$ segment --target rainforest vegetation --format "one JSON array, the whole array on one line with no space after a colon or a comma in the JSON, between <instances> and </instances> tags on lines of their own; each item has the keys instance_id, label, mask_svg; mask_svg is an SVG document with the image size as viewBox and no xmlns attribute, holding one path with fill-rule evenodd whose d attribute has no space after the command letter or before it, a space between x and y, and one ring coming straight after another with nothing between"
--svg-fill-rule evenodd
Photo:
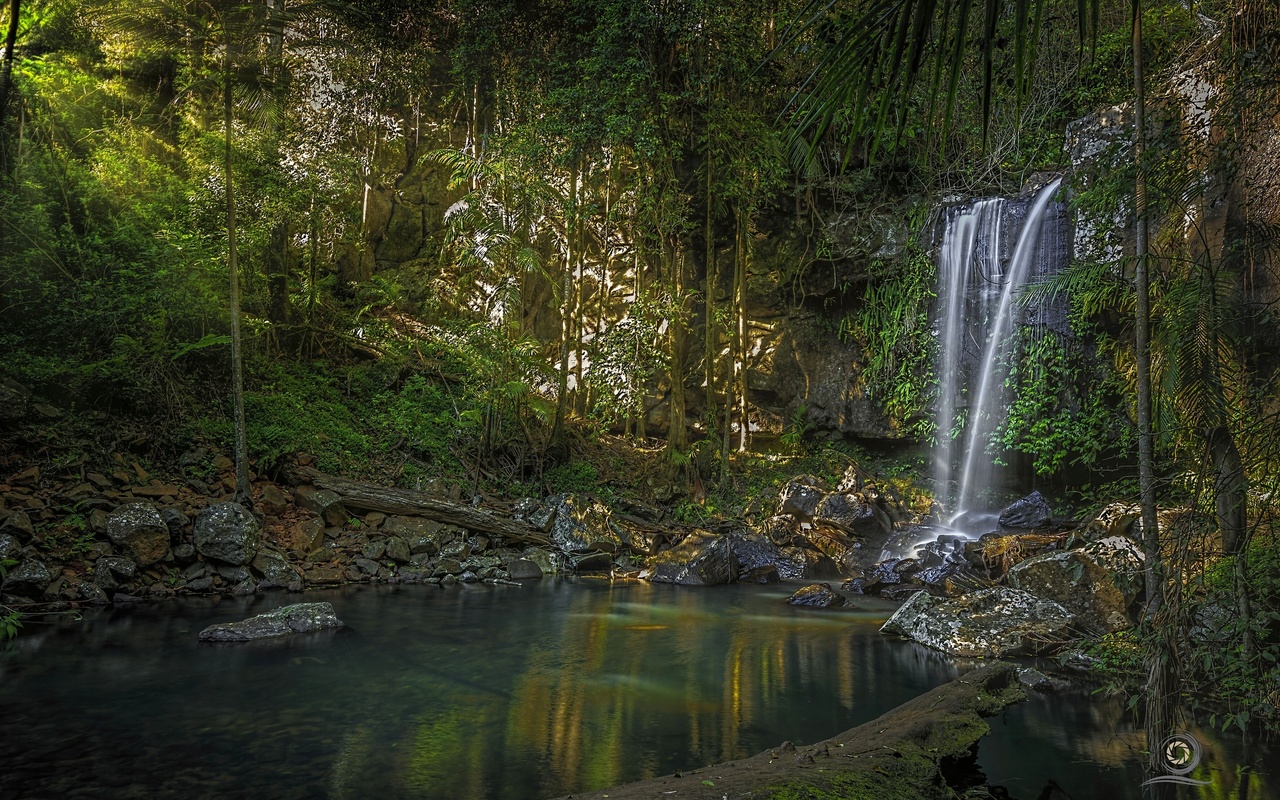
<instances>
[{"instance_id":1,"label":"rainforest vegetation","mask_svg":"<svg viewBox=\"0 0 1280 800\"><path fill-rule=\"evenodd\" d=\"M516 0L6 0L0 111L0 477L35 467L68 485L123 469L186 479L250 505L262 503L261 482L287 483L300 469L500 506L556 493L588 493L614 506L657 508L662 525L753 524L770 515L779 484L802 472L836 483L854 462L924 515L948 490L931 483L929 447L958 433L936 424L939 208L974 197L1015 196L1044 174L1066 174L1061 197L1076 220L1072 262L1019 301L1061 303L1069 324L1053 332L1021 327L1006 369L1013 400L984 450L1015 477L991 499L999 507L1036 486L1054 498L1055 518L1081 522L1115 501L1143 507L1137 537L1149 567L1136 628L1087 638L1096 671L1151 703L1197 707L1219 727L1280 724L1280 321L1280 10L1273 0L895 2ZM91 551L90 507L63 496L40 507L31 536L45 551L82 559ZM1 606L0 635L18 631L20 611Z\"/></svg>"}]
</instances>

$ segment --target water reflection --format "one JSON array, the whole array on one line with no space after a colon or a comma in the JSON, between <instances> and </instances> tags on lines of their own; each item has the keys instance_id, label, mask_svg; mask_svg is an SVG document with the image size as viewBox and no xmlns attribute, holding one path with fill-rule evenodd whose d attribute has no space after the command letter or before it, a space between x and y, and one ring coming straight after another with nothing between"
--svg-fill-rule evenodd
<instances>
[{"instance_id":1,"label":"water reflection","mask_svg":"<svg viewBox=\"0 0 1280 800\"><path fill-rule=\"evenodd\" d=\"M207 624L244 617L296 599L286 596L173 603L104 612L86 623L44 631L11 644L0 657L0 738L11 755L0 774L0 797L60 796L354 798L539 798L591 789L757 753L786 739L809 743L864 722L973 666L912 644L885 640L876 633L889 607L837 612L791 608L783 603L787 587L729 587L711 590L640 584L544 584L523 587L351 588L308 595L307 599L330 600L350 628L326 637L302 637L245 647L198 645L194 635ZM1022 797L1035 797L1047 776L1096 777L1072 797L1136 797L1139 742L1118 703L1081 696L1038 699L1006 714L982 752L983 766ZM1224 748L1212 768L1230 772L1240 755ZM1250 797L1267 796L1261 783Z\"/></svg>"}]
</instances>

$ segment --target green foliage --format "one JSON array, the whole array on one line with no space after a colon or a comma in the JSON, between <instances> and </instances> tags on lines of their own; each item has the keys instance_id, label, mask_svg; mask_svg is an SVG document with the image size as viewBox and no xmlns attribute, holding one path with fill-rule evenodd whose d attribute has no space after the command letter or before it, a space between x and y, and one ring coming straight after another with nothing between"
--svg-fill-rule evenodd
<instances>
[{"instance_id":1,"label":"green foliage","mask_svg":"<svg viewBox=\"0 0 1280 800\"><path fill-rule=\"evenodd\" d=\"M21 620L22 614L0 604L0 642L15 637L22 626ZM2 583L9 569L17 565L17 561L10 559L0 560L0 583Z\"/></svg>"},{"instance_id":2,"label":"green foliage","mask_svg":"<svg viewBox=\"0 0 1280 800\"><path fill-rule=\"evenodd\" d=\"M1005 421L992 433L992 440L1006 450L1025 453L1033 457L1033 467L1039 475L1051 475L1070 465L1094 465L1106 455L1123 455L1134 443L1134 433L1123 412L1122 392L1114 373L1089 356L1090 343L1076 338L1065 339L1052 331L1022 328L1017 333L1019 346L1015 349L1006 380L1012 398Z\"/></svg>"},{"instance_id":3,"label":"green foliage","mask_svg":"<svg viewBox=\"0 0 1280 800\"><path fill-rule=\"evenodd\" d=\"M1190 684L1214 701L1208 706L1215 711L1215 722L1223 727L1234 726L1244 729L1251 719L1273 725L1280 721L1280 549L1271 533L1253 539L1246 553L1221 559L1211 566L1204 575L1204 594L1193 602L1191 612L1192 625L1202 626L1207 635L1192 635L1184 662ZM1251 617L1246 623L1236 611L1238 559L1244 559L1247 591L1251 601ZM1244 648L1246 633L1253 643L1252 653Z\"/></svg>"},{"instance_id":4,"label":"green foliage","mask_svg":"<svg viewBox=\"0 0 1280 800\"><path fill-rule=\"evenodd\" d=\"M873 263L873 277L867 287L860 310L852 317L842 321L839 334L860 344L866 365L861 381L868 395L880 402L894 425L912 435L923 438L931 434L933 425L925 412L937 385L934 374L935 348L929 325L929 310L934 297L936 269L928 254L914 241L899 261Z\"/></svg>"},{"instance_id":5,"label":"green foliage","mask_svg":"<svg viewBox=\"0 0 1280 800\"><path fill-rule=\"evenodd\" d=\"M588 462L575 460L549 469L544 474L544 481L549 492L554 494L565 493L587 493L599 490L599 476L598 471L594 465Z\"/></svg>"},{"instance_id":6,"label":"green foliage","mask_svg":"<svg viewBox=\"0 0 1280 800\"><path fill-rule=\"evenodd\" d=\"M807 408L799 405L793 413L787 425L786 429L780 437L780 442L794 453L799 454L805 450L806 438L813 430L815 426L808 418Z\"/></svg>"}]
</instances>

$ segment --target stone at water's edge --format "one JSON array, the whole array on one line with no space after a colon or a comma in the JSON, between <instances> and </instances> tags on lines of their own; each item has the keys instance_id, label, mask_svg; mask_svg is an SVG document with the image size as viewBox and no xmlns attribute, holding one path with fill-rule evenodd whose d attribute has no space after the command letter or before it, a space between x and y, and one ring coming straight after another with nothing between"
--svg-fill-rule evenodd
<instances>
[{"instance_id":1,"label":"stone at water's edge","mask_svg":"<svg viewBox=\"0 0 1280 800\"><path fill-rule=\"evenodd\" d=\"M548 497L543 511L529 519L531 523L549 532L553 543L565 554L591 552L617 553L624 548L624 544L611 524L609 509L602 504L588 497L569 494Z\"/></svg>"},{"instance_id":2,"label":"stone at water's edge","mask_svg":"<svg viewBox=\"0 0 1280 800\"><path fill-rule=\"evenodd\" d=\"M169 553L170 529L158 510L148 503L129 503L112 512L107 519L107 535L114 546L122 549L143 567L148 566L163 559Z\"/></svg>"},{"instance_id":3,"label":"stone at water's edge","mask_svg":"<svg viewBox=\"0 0 1280 800\"><path fill-rule=\"evenodd\" d=\"M917 697L863 725L811 745L797 747L789 743L748 758L718 764L684 774L668 775L574 796L608 796L614 800L645 800L669 795L687 800L722 800L728 798L874 798L878 800L949 800L993 797L979 771L956 767L972 763L979 740L991 730L982 718L993 716L1026 697L1013 664L994 662Z\"/></svg>"},{"instance_id":4,"label":"stone at water's edge","mask_svg":"<svg viewBox=\"0 0 1280 800\"><path fill-rule=\"evenodd\" d=\"M1019 563L1010 570L1007 579L1010 586L1058 603L1068 609L1087 627L1103 632L1112 632L1132 626L1129 609L1136 599L1143 582L1143 561L1141 553L1132 541L1119 536L1103 539L1076 550L1043 554Z\"/></svg>"},{"instance_id":5,"label":"stone at water's edge","mask_svg":"<svg viewBox=\"0 0 1280 800\"><path fill-rule=\"evenodd\" d=\"M1049 525L1052 519L1051 507L1038 491L1034 492L1010 505L1001 512L998 521L999 527L1006 528L1031 529Z\"/></svg>"},{"instance_id":6,"label":"stone at water's edge","mask_svg":"<svg viewBox=\"0 0 1280 800\"><path fill-rule=\"evenodd\" d=\"M29 558L24 560L6 574L2 585L5 593L24 597L35 600L39 600L44 591L54 580L54 574L43 561L33 558Z\"/></svg>"},{"instance_id":7,"label":"stone at water's edge","mask_svg":"<svg viewBox=\"0 0 1280 800\"><path fill-rule=\"evenodd\" d=\"M1069 611L1058 603L1036 597L1024 591L998 586L949 599L936 598L922 591L912 595L881 628L882 633L909 638L943 652L958 656L992 658L1036 653L1067 638L1073 618Z\"/></svg>"},{"instance_id":8,"label":"stone at water's edge","mask_svg":"<svg viewBox=\"0 0 1280 800\"><path fill-rule=\"evenodd\" d=\"M640 577L655 582L699 586L710 586L731 583L736 580L738 572L731 542L728 537L704 533L691 536L677 546L654 557L647 568L641 572Z\"/></svg>"},{"instance_id":9,"label":"stone at water's edge","mask_svg":"<svg viewBox=\"0 0 1280 800\"><path fill-rule=\"evenodd\" d=\"M792 605L826 608L835 607L843 607L849 604L847 599L842 595L834 591L829 584L814 584L800 588L789 597L786 602Z\"/></svg>"},{"instance_id":10,"label":"stone at water's edge","mask_svg":"<svg viewBox=\"0 0 1280 800\"><path fill-rule=\"evenodd\" d=\"M327 602L288 605L238 622L211 625L200 632L199 639L203 641L228 642L248 641L343 627L344 623L339 620L331 604Z\"/></svg>"},{"instance_id":11,"label":"stone at water's edge","mask_svg":"<svg viewBox=\"0 0 1280 800\"><path fill-rule=\"evenodd\" d=\"M244 565L250 563L256 554L261 542L262 525L253 514L238 504L230 501L209 506L197 515L193 528L193 537L196 550L203 556L234 565Z\"/></svg>"}]
</instances>

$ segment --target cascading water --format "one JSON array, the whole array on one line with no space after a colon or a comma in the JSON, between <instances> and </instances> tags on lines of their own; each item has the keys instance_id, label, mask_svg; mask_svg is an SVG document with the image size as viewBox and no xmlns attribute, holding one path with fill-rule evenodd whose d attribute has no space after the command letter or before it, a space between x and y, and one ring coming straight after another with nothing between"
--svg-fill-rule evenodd
<instances>
[{"instance_id":1,"label":"cascading water","mask_svg":"<svg viewBox=\"0 0 1280 800\"><path fill-rule=\"evenodd\" d=\"M1004 419L1008 404L1001 365L1006 364L1016 344L1016 322L1057 327L1062 323L1044 308L1024 309L1016 298L1030 282L1056 271L1066 264L1069 239L1064 206L1053 201L1061 182L1060 177L1043 186L1030 198L985 198L946 210L938 256L938 398L935 420L937 427L934 457L936 497L947 511L945 525L928 526L893 538L882 554L882 558L917 556L929 543L972 538L994 528L996 515L982 505L982 491L996 483L995 457L987 453L986 442Z\"/></svg>"}]
</instances>

